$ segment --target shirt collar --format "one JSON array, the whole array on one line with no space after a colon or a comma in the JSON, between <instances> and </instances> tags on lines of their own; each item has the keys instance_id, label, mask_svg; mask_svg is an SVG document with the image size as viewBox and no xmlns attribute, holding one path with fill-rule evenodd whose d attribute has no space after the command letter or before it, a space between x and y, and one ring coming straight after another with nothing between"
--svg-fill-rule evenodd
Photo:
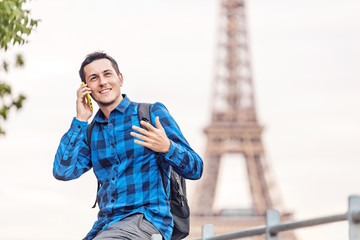
<instances>
[{"instance_id":1,"label":"shirt collar","mask_svg":"<svg viewBox=\"0 0 360 240\"><path fill-rule=\"evenodd\" d=\"M119 104L113 111L119 111L120 113L124 113L129 106L131 102L129 98L128 98L126 94L122 94L123 99L122 100ZM105 117L101 109L99 109L94 118L94 120L100 123L103 123L108 122Z\"/></svg>"}]
</instances>

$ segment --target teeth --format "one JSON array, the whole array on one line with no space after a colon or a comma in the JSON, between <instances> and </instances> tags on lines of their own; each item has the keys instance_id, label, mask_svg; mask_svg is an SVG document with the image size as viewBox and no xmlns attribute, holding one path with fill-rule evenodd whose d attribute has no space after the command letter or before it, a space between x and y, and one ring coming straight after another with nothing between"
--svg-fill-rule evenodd
<instances>
[{"instance_id":1,"label":"teeth","mask_svg":"<svg viewBox=\"0 0 360 240\"><path fill-rule=\"evenodd\" d=\"M105 93L110 91L110 89L107 89L100 91L100 93Z\"/></svg>"}]
</instances>

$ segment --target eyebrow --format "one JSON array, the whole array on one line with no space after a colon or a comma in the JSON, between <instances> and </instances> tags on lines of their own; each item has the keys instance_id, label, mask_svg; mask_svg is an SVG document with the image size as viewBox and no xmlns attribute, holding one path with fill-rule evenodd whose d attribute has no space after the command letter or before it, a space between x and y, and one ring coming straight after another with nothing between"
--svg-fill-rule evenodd
<instances>
[{"instance_id":1,"label":"eyebrow","mask_svg":"<svg viewBox=\"0 0 360 240\"><path fill-rule=\"evenodd\" d=\"M95 73L90 75L86 78L88 79L92 77L93 76L97 76L97 74Z\"/></svg>"}]
</instances>

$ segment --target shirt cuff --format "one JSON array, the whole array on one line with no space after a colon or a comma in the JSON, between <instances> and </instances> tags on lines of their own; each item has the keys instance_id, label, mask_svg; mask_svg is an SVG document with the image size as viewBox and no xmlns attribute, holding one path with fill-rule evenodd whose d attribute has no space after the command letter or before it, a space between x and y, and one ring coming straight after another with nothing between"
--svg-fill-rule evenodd
<instances>
[{"instance_id":1,"label":"shirt cuff","mask_svg":"<svg viewBox=\"0 0 360 240\"><path fill-rule=\"evenodd\" d=\"M88 123L83 121L81 121L77 119L74 117L72 122L71 125L71 129L75 132L80 132L82 128L87 127Z\"/></svg>"},{"instance_id":2,"label":"shirt cuff","mask_svg":"<svg viewBox=\"0 0 360 240\"><path fill-rule=\"evenodd\" d=\"M170 139L170 144L171 144L170 148L168 152L165 156L166 159L171 159L173 154L174 154L175 150L174 142L171 140Z\"/></svg>"}]
</instances>

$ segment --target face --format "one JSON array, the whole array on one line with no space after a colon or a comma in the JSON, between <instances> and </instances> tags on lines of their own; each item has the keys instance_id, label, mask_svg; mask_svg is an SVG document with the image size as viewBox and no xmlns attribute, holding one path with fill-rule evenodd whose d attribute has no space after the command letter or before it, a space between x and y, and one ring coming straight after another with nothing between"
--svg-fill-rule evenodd
<instances>
[{"instance_id":1,"label":"face","mask_svg":"<svg viewBox=\"0 0 360 240\"><path fill-rule=\"evenodd\" d=\"M92 62L84 67L85 77L87 85L91 88L92 92L92 96L99 105L99 107L111 107L115 108L122 100L121 89L123 82L123 78L121 73L118 75L115 70L112 66L111 62L107 59L99 59Z\"/></svg>"}]
</instances>

